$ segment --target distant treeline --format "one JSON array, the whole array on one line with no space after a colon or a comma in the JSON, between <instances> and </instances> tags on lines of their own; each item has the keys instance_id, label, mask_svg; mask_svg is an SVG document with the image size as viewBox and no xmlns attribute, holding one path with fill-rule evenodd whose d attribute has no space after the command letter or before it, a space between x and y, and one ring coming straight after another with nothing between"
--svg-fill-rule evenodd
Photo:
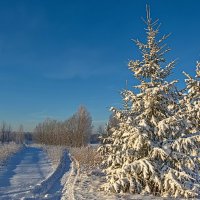
<instances>
[{"instance_id":1,"label":"distant treeline","mask_svg":"<svg viewBox=\"0 0 200 200\"><path fill-rule=\"evenodd\" d=\"M81 106L76 113L71 116L70 118L65 121L60 121L49 119L48 119L43 122L38 124L35 129L34 132L33 137L36 142L39 143L50 145L63 145L75 147L85 146L89 143L92 132L92 118L90 114L85 107Z\"/></svg>"},{"instance_id":2,"label":"distant treeline","mask_svg":"<svg viewBox=\"0 0 200 200\"><path fill-rule=\"evenodd\" d=\"M23 126L21 124L19 127L17 131L13 131L11 125L6 123L7 122L2 122L0 125L0 142L3 143L13 142L20 143L26 143L24 142L29 141L32 139L32 135L33 134L29 133L24 132Z\"/></svg>"}]
</instances>

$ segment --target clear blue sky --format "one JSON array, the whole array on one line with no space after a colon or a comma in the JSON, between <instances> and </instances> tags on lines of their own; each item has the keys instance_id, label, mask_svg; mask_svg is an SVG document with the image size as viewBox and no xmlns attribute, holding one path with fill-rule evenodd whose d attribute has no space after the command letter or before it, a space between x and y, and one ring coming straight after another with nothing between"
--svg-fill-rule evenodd
<instances>
[{"instance_id":1,"label":"clear blue sky","mask_svg":"<svg viewBox=\"0 0 200 200\"><path fill-rule=\"evenodd\" d=\"M23 123L26 130L32 130L37 123L48 117L63 120L73 114L80 105L85 105L91 113L95 124L103 123L108 119L110 106L119 106L120 100L119 92L125 85L125 80L129 80L129 88L136 83L127 67L128 60L139 57L138 51L130 39L135 38L144 39L144 24L140 18L145 16L145 4L150 3L153 18L159 18L162 24L160 33L173 33L167 42L172 51L168 56L169 60L178 58L178 62L172 78L179 78L181 88L183 84L183 77L180 72L184 71L194 74L196 60L200 59L200 0L176 0L172 1L166 0L103 0L99 1L89 0L7 0L0 2L0 115L0 121L4 120L12 124L14 128Z\"/></svg>"}]
</instances>

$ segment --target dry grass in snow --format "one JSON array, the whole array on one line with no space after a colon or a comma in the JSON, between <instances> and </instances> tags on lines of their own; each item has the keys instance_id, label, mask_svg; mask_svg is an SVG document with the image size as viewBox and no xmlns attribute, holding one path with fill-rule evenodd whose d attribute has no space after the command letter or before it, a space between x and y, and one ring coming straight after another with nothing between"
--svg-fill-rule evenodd
<instances>
[{"instance_id":1,"label":"dry grass in snow","mask_svg":"<svg viewBox=\"0 0 200 200\"><path fill-rule=\"evenodd\" d=\"M17 144L13 142L9 143L7 143L1 144L0 142L0 165L3 165L6 160L13 154L20 150L20 147L21 149L22 145Z\"/></svg>"},{"instance_id":2,"label":"dry grass in snow","mask_svg":"<svg viewBox=\"0 0 200 200\"><path fill-rule=\"evenodd\" d=\"M97 153L97 148L92 146L86 146L88 147L74 148L70 148L69 151L70 153L78 163L81 170L89 170L93 169L97 167L101 164L101 158L98 152Z\"/></svg>"}]
</instances>

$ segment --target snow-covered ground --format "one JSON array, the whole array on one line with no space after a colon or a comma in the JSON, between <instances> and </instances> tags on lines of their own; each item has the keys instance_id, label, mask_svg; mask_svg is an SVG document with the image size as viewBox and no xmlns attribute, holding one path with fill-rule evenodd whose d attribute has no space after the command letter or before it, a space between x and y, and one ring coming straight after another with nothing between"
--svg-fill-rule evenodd
<instances>
[{"instance_id":1,"label":"snow-covered ground","mask_svg":"<svg viewBox=\"0 0 200 200\"><path fill-rule=\"evenodd\" d=\"M37 183L41 181L47 177L49 173L51 173L53 169L51 165L51 163L46 154L42 149L33 147L25 147L19 152L12 156L7 163L7 165L0 170L0 199L6 199L4 200L13 199L19 199L23 197L28 196L27 195Z\"/></svg>"},{"instance_id":2,"label":"snow-covered ground","mask_svg":"<svg viewBox=\"0 0 200 200\"><path fill-rule=\"evenodd\" d=\"M48 155L49 152L38 146L31 145L33 146L27 146L17 153L11 157L8 161L5 166L0 169L0 200L13 200L24 199L28 200L32 199L36 200L43 199L53 199L51 200L61 199L63 187L67 181L67 177L69 170L71 161L67 152L63 151L62 155L57 162L51 160Z\"/></svg>"},{"instance_id":3,"label":"snow-covered ground","mask_svg":"<svg viewBox=\"0 0 200 200\"><path fill-rule=\"evenodd\" d=\"M62 196L61 200L136 200L134 199L140 200L144 199L148 200L151 199L158 200L164 198L155 197L151 195L144 195L122 194L106 193L100 189L105 182L105 175L102 171L101 166L102 161L99 156L96 150L98 146L89 146L91 147L73 148L69 150L71 154L71 165L70 170L67 174L66 182L62 191Z\"/></svg>"},{"instance_id":4,"label":"snow-covered ground","mask_svg":"<svg viewBox=\"0 0 200 200\"><path fill-rule=\"evenodd\" d=\"M22 146L22 145L14 143L15 142L11 142L9 143L5 143L1 144L0 142L0 168L2 167L10 156L18 151L19 151Z\"/></svg>"},{"instance_id":5,"label":"snow-covered ground","mask_svg":"<svg viewBox=\"0 0 200 200\"><path fill-rule=\"evenodd\" d=\"M64 200L131 200L135 199L139 200L146 199L146 200L153 199L163 199L151 196L147 196L126 194L105 194L105 192L99 190L101 185L105 182L105 177L100 169L86 169L81 167L79 162L73 157L69 157L69 154L65 151L63 151L61 158L56 165L52 163L46 151L42 148L38 146L27 146L11 157L4 168L0 169L0 200L19 200L17 199L36 200L46 199L57 200L59 199Z\"/></svg>"},{"instance_id":6,"label":"snow-covered ground","mask_svg":"<svg viewBox=\"0 0 200 200\"><path fill-rule=\"evenodd\" d=\"M56 169L60 162L60 160L63 154L64 149L66 149L66 147L62 146L46 145L40 145L47 153L49 158L50 158L51 161L54 169Z\"/></svg>"},{"instance_id":7,"label":"snow-covered ground","mask_svg":"<svg viewBox=\"0 0 200 200\"><path fill-rule=\"evenodd\" d=\"M57 166L51 174L44 180L40 183L36 185L34 189L32 191L33 198L30 199L49 199L56 200L61 199L62 195L62 190L64 186L67 181L67 174L69 173L70 165L70 159L68 154L67 151L63 151L63 153L59 162Z\"/></svg>"},{"instance_id":8,"label":"snow-covered ground","mask_svg":"<svg viewBox=\"0 0 200 200\"><path fill-rule=\"evenodd\" d=\"M100 190L101 185L105 182L105 177L102 172L98 169L90 170L81 169L78 162L73 158L72 157L72 161L70 170L68 174L67 180L62 192L62 196L61 200L144 200L160 200L164 198L161 198L152 196L125 194L116 194L106 193Z\"/></svg>"}]
</instances>

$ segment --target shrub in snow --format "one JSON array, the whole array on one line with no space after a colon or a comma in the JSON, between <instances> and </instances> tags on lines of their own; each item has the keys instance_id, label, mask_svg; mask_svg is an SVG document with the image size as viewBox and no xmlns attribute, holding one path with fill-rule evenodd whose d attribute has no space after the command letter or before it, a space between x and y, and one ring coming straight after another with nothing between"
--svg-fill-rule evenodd
<instances>
[{"instance_id":1,"label":"shrub in snow","mask_svg":"<svg viewBox=\"0 0 200 200\"><path fill-rule=\"evenodd\" d=\"M147 8L147 19L145 22L147 26L147 42L143 43L138 40L134 41L142 53L142 60L130 61L129 67L133 74L140 82L139 86L135 86L137 92L125 89L122 93L124 102L127 104L123 109L110 108L118 122L118 126L110 127L108 136L103 138L103 142L98 150L101 154L103 159L104 169L107 175L107 182L104 186L105 191L120 192L127 192L145 194L151 194L165 196L175 196L194 197L198 195L200 188L198 172L200 166L197 152L197 148L200 138L198 132L194 133L188 129L189 121L183 114L183 107L181 107L179 102L183 97L177 90L175 85L177 81L167 82L166 78L170 75L172 69L174 68L175 62L173 61L166 65L163 55L170 50L166 49L163 42L169 35L164 35L161 39L157 39L158 30L157 21L153 22L150 17L150 12ZM187 100L189 106L196 106L195 100ZM189 93L187 99L191 96L195 97ZM189 87L191 81L187 81ZM192 114L188 112L188 118ZM197 108L199 114L199 106Z\"/></svg>"}]
</instances>

